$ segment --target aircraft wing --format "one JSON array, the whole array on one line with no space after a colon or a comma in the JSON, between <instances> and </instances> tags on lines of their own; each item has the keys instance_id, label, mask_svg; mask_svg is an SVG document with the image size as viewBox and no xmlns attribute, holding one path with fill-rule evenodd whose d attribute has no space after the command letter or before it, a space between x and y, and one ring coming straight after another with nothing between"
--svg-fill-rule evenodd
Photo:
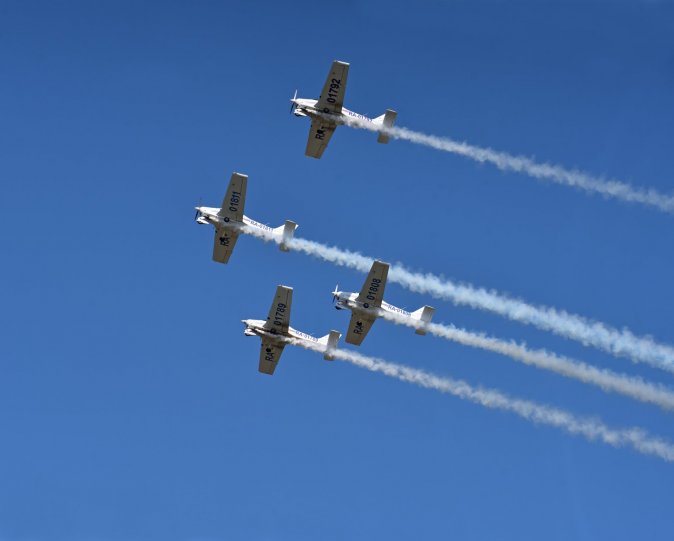
<instances>
[{"instance_id":1,"label":"aircraft wing","mask_svg":"<svg viewBox=\"0 0 674 541\"><path fill-rule=\"evenodd\" d=\"M264 327L270 331L276 333L287 333L289 326L293 288L281 285L280 284L277 288L275 296L273 301Z\"/></svg>"},{"instance_id":2,"label":"aircraft wing","mask_svg":"<svg viewBox=\"0 0 674 541\"><path fill-rule=\"evenodd\" d=\"M361 314L354 312L351 317L346 337L346 342L355 345L360 345L366 336L376 319L369 317L365 317Z\"/></svg>"},{"instance_id":3,"label":"aircraft wing","mask_svg":"<svg viewBox=\"0 0 674 541\"><path fill-rule=\"evenodd\" d=\"M311 157L319 159L322 155L328 144L331 137L335 130L335 126L328 123L319 118L312 120L306 148L305 155Z\"/></svg>"},{"instance_id":4,"label":"aircraft wing","mask_svg":"<svg viewBox=\"0 0 674 541\"><path fill-rule=\"evenodd\" d=\"M368 307L380 307L382 302L388 273L389 265L380 261L375 261L372 266L367 278L356 300L362 303Z\"/></svg>"},{"instance_id":5,"label":"aircraft wing","mask_svg":"<svg viewBox=\"0 0 674 541\"><path fill-rule=\"evenodd\" d=\"M319 99L316 104L316 108L321 111L327 113L341 113L344 101L348 75L349 64L341 61L334 61L325 83Z\"/></svg>"},{"instance_id":6,"label":"aircraft wing","mask_svg":"<svg viewBox=\"0 0 674 541\"><path fill-rule=\"evenodd\" d=\"M247 184L247 175L234 172L231 177L229 185L221 206L218 216L225 218L225 221L234 221L243 222L244 207Z\"/></svg>"},{"instance_id":7,"label":"aircraft wing","mask_svg":"<svg viewBox=\"0 0 674 541\"><path fill-rule=\"evenodd\" d=\"M274 372L284 348L285 344L274 342L266 338L262 338L258 371L266 374L273 375Z\"/></svg>"},{"instance_id":8,"label":"aircraft wing","mask_svg":"<svg viewBox=\"0 0 674 541\"><path fill-rule=\"evenodd\" d=\"M220 228L216 228L215 232L213 252L213 260L224 264L228 263L230 257L234 249L239 234L228 228Z\"/></svg>"}]
</instances>

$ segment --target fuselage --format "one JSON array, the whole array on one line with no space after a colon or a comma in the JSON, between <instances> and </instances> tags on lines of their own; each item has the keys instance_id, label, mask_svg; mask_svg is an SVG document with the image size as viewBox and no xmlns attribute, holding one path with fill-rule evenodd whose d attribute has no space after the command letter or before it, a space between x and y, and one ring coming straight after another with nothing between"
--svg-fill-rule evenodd
<instances>
[{"instance_id":1,"label":"fuselage","mask_svg":"<svg viewBox=\"0 0 674 541\"><path fill-rule=\"evenodd\" d=\"M195 209L199 212L199 216L196 221L200 224L211 224L219 228L222 227L232 229L244 229L247 227L258 229L269 233L274 232L272 228L266 225L260 223L244 215L242 222L234 221L227 217L218 216L220 209L211 207L198 207Z\"/></svg>"},{"instance_id":2,"label":"fuselage","mask_svg":"<svg viewBox=\"0 0 674 541\"><path fill-rule=\"evenodd\" d=\"M407 312L407 311L382 301L380 308L370 306L368 302L362 303L357 300L359 293L341 292L336 292L336 310L347 309L356 312L366 313L381 318L382 312L386 312L404 316L411 317L411 313Z\"/></svg>"},{"instance_id":3,"label":"fuselage","mask_svg":"<svg viewBox=\"0 0 674 541\"><path fill-rule=\"evenodd\" d=\"M297 116L308 116L313 119L318 118L325 121L328 119L336 124L344 124L350 118L367 122L374 122L374 120L364 115L349 110L345 107L342 107L341 113L333 113L328 110L321 111L316 108L317 100L297 98L290 101L296 105L294 113Z\"/></svg>"},{"instance_id":4,"label":"fuselage","mask_svg":"<svg viewBox=\"0 0 674 541\"><path fill-rule=\"evenodd\" d=\"M248 336L253 336L264 337L273 339L275 336L295 339L318 344L320 343L319 339L290 327L289 327L287 332L280 332L275 329L271 329L265 328L266 320L255 320L250 319L241 321L247 328L243 332ZM283 342L282 338L279 342Z\"/></svg>"}]
</instances>

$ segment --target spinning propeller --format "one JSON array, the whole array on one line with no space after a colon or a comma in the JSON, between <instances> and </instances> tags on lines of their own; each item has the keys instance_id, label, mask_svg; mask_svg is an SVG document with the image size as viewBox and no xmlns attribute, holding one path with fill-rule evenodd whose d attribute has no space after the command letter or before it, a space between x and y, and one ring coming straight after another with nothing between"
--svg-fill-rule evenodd
<instances>
[{"instance_id":1,"label":"spinning propeller","mask_svg":"<svg viewBox=\"0 0 674 541\"><path fill-rule=\"evenodd\" d=\"M201 215L201 211L200 211L202 200L200 197L198 205L195 209L196 211L194 220L196 221Z\"/></svg>"},{"instance_id":2,"label":"spinning propeller","mask_svg":"<svg viewBox=\"0 0 674 541\"><path fill-rule=\"evenodd\" d=\"M292 114L297 105L295 102L295 100L297 96L297 91L296 89L293 97L291 100L291 104L290 113Z\"/></svg>"}]
</instances>

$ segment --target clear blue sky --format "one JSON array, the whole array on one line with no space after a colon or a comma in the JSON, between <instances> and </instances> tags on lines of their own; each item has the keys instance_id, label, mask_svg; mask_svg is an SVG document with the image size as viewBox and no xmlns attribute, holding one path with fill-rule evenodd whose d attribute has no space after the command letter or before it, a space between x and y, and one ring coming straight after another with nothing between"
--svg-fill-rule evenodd
<instances>
[{"instance_id":1,"label":"clear blue sky","mask_svg":"<svg viewBox=\"0 0 674 541\"><path fill-rule=\"evenodd\" d=\"M258 339L244 337L241 319L264 317L277 283L295 287L292 326L318 336L347 326L348 315L332 309L331 288L358 290L365 276L242 237L228 267L210 261L212 230L193 223L194 204L219 205L232 170L249 174L247 215L276 227L286 218L299 222L298 235L555 306L674 343L674 216L536 181L406 142L376 145L376 135L340 127L321 161L303 157L309 122L288 115L290 96L317 97L332 59L351 62L346 106L371 117L396 108L401 126L531 156L669 192L674 191L674 7L670 2L533 3L367 2L146 2L8 2L0 3L0 226L2 245L0 324L0 539L4 541L439 539L670 540L674 523L674 465L626 449L619 450L378 375L295 348L287 348L273 378L257 373ZM673 415L482 351L472 350L379 321L360 351L601 418L615 426L638 425L674 441ZM531 344L672 386L671 376L500 318L417 295L390 284L386 300L412 310L428 302L437 307L436 320Z\"/></svg>"}]
</instances>

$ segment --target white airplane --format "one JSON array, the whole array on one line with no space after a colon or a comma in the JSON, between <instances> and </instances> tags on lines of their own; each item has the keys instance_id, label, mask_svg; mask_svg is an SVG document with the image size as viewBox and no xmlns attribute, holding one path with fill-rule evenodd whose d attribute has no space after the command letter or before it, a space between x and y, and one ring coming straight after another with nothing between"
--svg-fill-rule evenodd
<instances>
[{"instance_id":1,"label":"white airplane","mask_svg":"<svg viewBox=\"0 0 674 541\"><path fill-rule=\"evenodd\" d=\"M380 261L375 261L359 294L338 291L338 285L333 293L333 299L338 310L347 309L352 311L352 315L347 333L346 342L355 345L360 345L369 331L375 320L386 312L409 318L420 322L415 332L420 335L427 334L422 325L430 322L435 311L431 306L425 306L411 313L387 303L383 299L389 265Z\"/></svg>"},{"instance_id":2,"label":"white airplane","mask_svg":"<svg viewBox=\"0 0 674 541\"><path fill-rule=\"evenodd\" d=\"M261 340L261 346L259 362L259 371L266 374L272 375L277 365L284 348L287 343L283 338L289 338L317 345L323 351L325 360L333 360L332 351L337 348L337 344L341 334L333 330L327 335L319 339L291 328L289 325L293 288L279 285L276 290L275 296L271 306L266 320L242 320L246 327L244 333L248 336L259 336Z\"/></svg>"},{"instance_id":3,"label":"white airplane","mask_svg":"<svg viewBox=\"0 0 674 541\"><path fill-rule=\"evenodd\" d=\"M249 218L243 214L247 187L247 175L234 172L231 177L221 208L207 207L196 207L195 221L200 224L211 224L215 226L215 232L213 252L213 260L227 264L232 253L239 235L247 233L254 234L254 230L262 231L280 239L279 248L283 251L288 251L287 242L293 238L295 230L298 226L294 221L286 220L284 225L274 229Z\"/></svg>"},{"instance_id":4,"label":"white airplane","mask_svg":"<svg viewBox=\"0 0 674 541\"><path fill-rule=\"evenodd\" d=\"M343 106L348 74L349 64L341 61L334 61L318 100L297 98L297 90L292 100L291 110L297 116L307 116L311 118L311 125L305 155L317 159L321 157L337 125L346 123L348 118L352 118L389 128L393 126L397 115L395 111L389 109L382 115L374 119L368 117L349 110ZM387 144L390 137L380 131L377 142Z\"/></svg>"}]
</instances>

